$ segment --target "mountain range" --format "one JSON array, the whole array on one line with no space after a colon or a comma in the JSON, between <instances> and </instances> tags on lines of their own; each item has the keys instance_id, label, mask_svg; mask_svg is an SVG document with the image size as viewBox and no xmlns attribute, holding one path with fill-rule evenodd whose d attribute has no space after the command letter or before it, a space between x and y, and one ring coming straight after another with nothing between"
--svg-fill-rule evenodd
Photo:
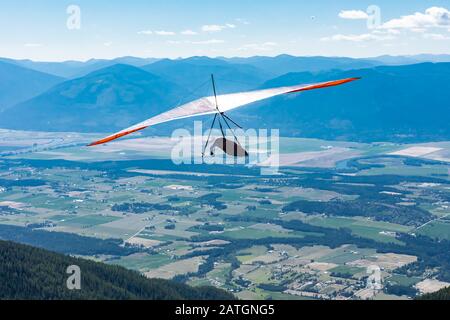
<instances>
[{"instance_id":1,"label":"mountain range","mask_svg":"<svg viewBox=\"0 0 450 320\"><path fill-rule=\"evenodd\" d=\"M52 62L43 62L28 60L17 60L5 58L0 58L0 61L12 64L33 70L69 79L84 76L92 72L117 64L126 64L139 67L158 61L160 59L150 58L126 57L120 57L112 60L102 59L93 59L86 61L74 61Z\"/></svg>"},{"instance_id":2,"label":"mountain range","mask_svg":"<svg viewBox=\"0 0 450 320\"><path fill-rule=\"evenodd\" d=\"M14 64L7 63L0 61L0 111L21 102L31 98L42 92L47 90L58 83L62 82L64 79L60 77L25 68Z\"/></svg>"},{"instance_id":3,"label":"mountain range","mask_svg":"<svg viewBox=\"0 0 450 320\"><path fill-rule=\"evenodd\" d=\"M196 96L212 94L211 79L213 73L217 81L217 86L221 93L227 93L254 89L266 81L274 77L274 74L249 64L237 64L218 59L214 59L206 57L193 57L188 59L178 60L174 60L164 59L146 66L142 67L144 70L170 80L189 90Z\"/></svg>"},{"instance_id":4,"label":"mountain range","mask_svg":"<svg viewBox=\"0 0 450 320\"><path fill-rule=\"evenodd\" d=\"M450 139L450 129L446 120L450 112L449 97L450 63L416 63L422 61L450 61L450 55L432 56L426 55L402 57L385 56L367 59L316 57L296 57L283 55L276 57L227 58L196 57L171 60L167 59L155 60L127 57L114 60L93 60L89 62L65 62L62 66L82 64L84 68L72 70L72 74L81 74L88 66L96 70L78 77L67 79L22 67L26 61L0 62L0 83L6 84L0 88L0 101L5 100L8 107L0 113L0 127L12 129L54 131L100 132L111 133L201 96L212 94L210 75L214 73L219 93L223 93L323 81L351 77L362 77L362 80L347 85L266 100L238 110L233 113L245 127L281 128L281 135L356 141L391 141L404 142L446 140ZM172 129L178 126L192 127L192 118L184 121L159 126L155 129L147 130L148 134L170 134ZM33 68L46 66L46 71L54 71L58 63L40 64L36 62ZM11 77L15 78L15 86L8 86Z\"/></svg>"},{"instance_id":5,"label":"mountain range","mask_svg":"<svg viewBox=\"0 0 450 320\"><path fill-rule=\"evenodd\" d=\"M138 122L163 111L169 106L175 105L181 97L186 95L187 91L178 85L138 68L129 65L117 64L112 66L93 72L84 77L62 82L39 96L20 104L2 113L0 119L0 123L3 127L47 131L63 131L94 132L112 130L116 130Z\"/></svg>"},{"instance_id":6,"label":"mountain range","mask_svg":"<svg viewBox=\"0 0 450 320\"><path fill-rule=\"evenodd\" d=\"M309 73L290 73L265 83L263 87L276 87L354 77L361 77L361 80L343 86L307 92L294 96L284 96L264 101L238 111L240 118L245 119L244 126L252 126L281 128L282 135L338 140L371 142L378 141L410 142L443 140L450 138L450 128L447 123L450 112L450 63L422 63L402 66L383 66L366 69L343 71L328 71L315 74Z\"/></svg>"},{"instance_id":7,"label":"mountain range","mask_svg":"<svg viewBox=\"0 0 450 320\"><path fill-rule=\"evenodd\" d=\"M339 70L347 70L364 68L377 66L383 63L379 62L379 61L367 59L358 59L342 57L297 57L289 55L282 55L275 57L269 57L259 56L247 58L237 58L223 59L226 61L238 64L250 65L255 67L275 76L279 76L293 72L317 72L336 69Z\"/></svg>"},{"instance_id":8,"label":"mountain range","mask_svg":"<svg viewBox=\"0 0 450 320\"><path fill-rule=\"evenodd\" d=\"M142 67L162 60L169 61L176 63L182 61L196 62L204 64L201 60L208 61L217 64L220 60L235 64L251 65L274 76L279 76L291 72L311 72L324 71L332 69L348 70L381 65L399 65L412 64L426 62L450 62L450 55L443 54L439 55L426 54L403 56L394 56L386 55L368 58L329 57L315 56L309 56L301 57L284 54L275 57L257 56L245 58L231 58L219 57L215 59L210 59L206 57L195 57L184 59L172 59L144 58L129 56L120 57L113 59L92 59L85 61L74 61L46 62L27 60L18 60L6 58L0 58L0 62L5 62L26 68L64 78L70 79L84 76L94 71L116 64L126 64L138 67Z\"/></svg>"}]
</instances>

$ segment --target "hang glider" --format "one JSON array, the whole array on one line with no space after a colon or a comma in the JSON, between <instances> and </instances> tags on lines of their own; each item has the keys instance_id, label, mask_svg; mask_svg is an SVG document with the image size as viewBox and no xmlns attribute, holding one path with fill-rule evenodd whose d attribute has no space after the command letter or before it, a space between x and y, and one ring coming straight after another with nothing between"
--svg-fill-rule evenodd
<instances>
[{"instance_id":1,"label":"hang glider","mask_svg":"<svg viewBox=\"0 0 450 320\"><path fill-rule=\"evenodd\" d=\"M311 90L336 86L351 82L361 78L350 78L325 82L313 84L302 85L283 87L254 91L229 94L217 95L215 87L214 77L212 75L212 81L214 92L213 96L204 97L158 115L140 123L109 136L97 141L91 143L87 146L95 146L107 143L130 134L143 130L149 127L168 122L192 117L208 115L215 115L214 122L218 116L220 125L220 116L228 124L227 119L236 125L237 124L224 114L227 112L239 108L258 101L285 94L296 93Z\"/></svg>"}]
</instances>

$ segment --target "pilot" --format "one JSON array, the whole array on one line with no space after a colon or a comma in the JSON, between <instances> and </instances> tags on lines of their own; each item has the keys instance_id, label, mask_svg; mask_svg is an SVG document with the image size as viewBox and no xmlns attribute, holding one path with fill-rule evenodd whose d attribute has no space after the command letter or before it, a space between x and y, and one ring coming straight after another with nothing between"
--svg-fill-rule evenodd
<instances>
[{"instance_id":1,"label":"pilot","mask_svg":"<svg viewBox=\"0 0 450 320\"><path fill-rule=\"evenodd\" d=\"M210 149L210 155L213 156L215 155L215 148L219 148L224 152L229 155L235 157L247 157L249 156L248 152L244 149L237 143L235 141L231 141L223 137L216 139Z\"/></svg>"}]
</instances>

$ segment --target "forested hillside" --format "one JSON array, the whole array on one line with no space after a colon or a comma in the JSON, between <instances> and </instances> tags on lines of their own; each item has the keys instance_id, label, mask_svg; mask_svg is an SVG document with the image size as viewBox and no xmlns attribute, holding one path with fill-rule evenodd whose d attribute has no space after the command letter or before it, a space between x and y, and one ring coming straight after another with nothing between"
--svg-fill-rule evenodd
<instances>
[{"instance_id":1,"label":"forested hillside","mask_svg":"<svg viewBox=\"0 0 450 320\"><path fill-rule=\"evenodd\" d=\"M148 279L138 273L116 266L112 266L83 259L71 257L32 247L11 242L0 241L0 299L29 299L36 300L40 299L61 300L73 299L126 300L144 299L155 300L183 300L187 299L202 300L227 300L235 298L230 294L217 288L207 287L195 288L169 281L156 279ZM67 279L70 275L65 272L70 265L79 265L81 272L81 290L68 290L66 284Z\"/></svg>"},{"instance_id":2,"label":"forested hillside","mask_svg":"<svg viewBox=\"0 0 450 320\"><path fill-rule=\"evenodd\" d=\"M450 287L446 287L448 288L445 288L433 293L424 295L419 298L419 300L450 300Z\"/></svg>"}]
</instances>

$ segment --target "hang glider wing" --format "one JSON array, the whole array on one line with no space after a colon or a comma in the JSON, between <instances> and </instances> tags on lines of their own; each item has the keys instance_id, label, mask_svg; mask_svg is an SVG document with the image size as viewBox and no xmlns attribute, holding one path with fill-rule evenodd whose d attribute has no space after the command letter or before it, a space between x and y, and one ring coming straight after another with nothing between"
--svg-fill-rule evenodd
<instances>
[{"instance_id":1,"label":"hang glider wing","mask_svg":"<svg viewBox=\"0 0 450 320\"><path fill-rule=\"evenodd\" d=\"M181 106L158 115L138 124L107 137L92 143L88 146L94 146L103 144L158 124L181 119L229 111L255 102L280 95L336 86L360 79L361 78L349 78L338 80L320 83L268 89L254 91L221 95L217 95L218 107L217 109L214 96L205 97L191 102Z\"/></svg>"}]
</instances>

